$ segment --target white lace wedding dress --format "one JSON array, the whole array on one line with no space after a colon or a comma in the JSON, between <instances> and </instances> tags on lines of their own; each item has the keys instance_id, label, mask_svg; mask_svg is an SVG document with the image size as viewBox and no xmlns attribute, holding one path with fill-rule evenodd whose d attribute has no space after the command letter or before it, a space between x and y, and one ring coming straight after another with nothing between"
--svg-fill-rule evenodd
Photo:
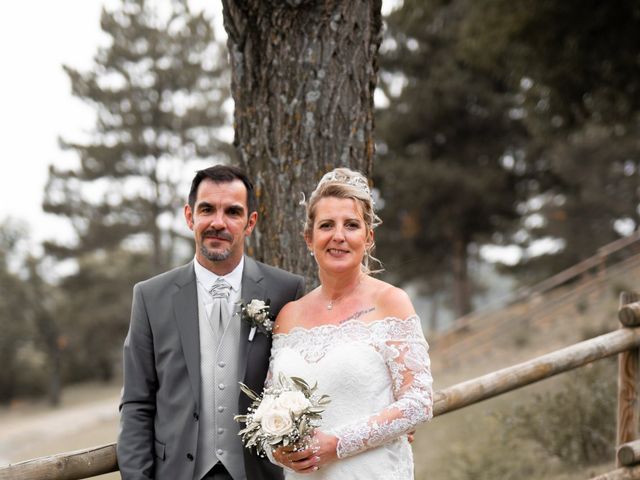
<instances>
[{"instance_id":1,"label":"white lace wedding dress","mask_svg":"<svg viewBox=\"0 0 640 480\"><path fill-rule=\"evenodd\" d=\"M419 318L413 316L406 319L387 318L370 323L351 320L338 325L325 325L307 329L299 327L286 334L274 334L269 378L276 378L280 374L302 377L311 384L318 382L318 393L330 394L331 402L324 413L321 431L338 436L338 460L311 474L297 474L291 471L284 472L287 479L328 480L413 480L413 456L406 434L422 422L432 418L432 382L427 344L423 335Z\"/></svg>"}]
</instances>

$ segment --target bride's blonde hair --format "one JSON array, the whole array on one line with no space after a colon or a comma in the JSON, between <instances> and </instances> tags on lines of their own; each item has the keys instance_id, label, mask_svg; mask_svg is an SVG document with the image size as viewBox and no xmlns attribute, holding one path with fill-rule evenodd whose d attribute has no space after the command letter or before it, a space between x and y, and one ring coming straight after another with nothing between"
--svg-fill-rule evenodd
<instances>
[{"instance_id":1,"label":"bride's blonde hair","mask_svg":"<svg viewBox=\"0 0 640 480\"><path fill-rule=\"evenodd\" d=\"M353 199L360 205L367 230L367 237L371 231L383 222L375 212L373 200L367 179L362 173L345 168L337 168L324 175L308 199L302 202L306 209L306 217L303 232L305 238L311 238L315 216L315 210L318 202L323 198L329 197ZM375 243L373 240L366 250L362 262L362 270L365 274L376 273L383 271L381 262L372 255L375 248ZM374 270L370 269L373 263L377 263L379 268Z\"/></svg>"}]
</instances>

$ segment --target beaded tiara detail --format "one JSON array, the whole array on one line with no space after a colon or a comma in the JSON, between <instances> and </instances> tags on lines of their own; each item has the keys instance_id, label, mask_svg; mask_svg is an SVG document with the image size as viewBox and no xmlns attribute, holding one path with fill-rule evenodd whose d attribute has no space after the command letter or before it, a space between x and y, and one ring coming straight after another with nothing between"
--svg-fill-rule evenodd
<instances>
[{"instance_id":1,"label":"beaded tiara detail","mask_svg":"<svg viewBox=\"0 0 640 480\"><path fill-rule=\"evenodd\" d=\"M350 185L355 187L361 190L365 193L371 198L371 191L366 180L361 176L349 176L339 171L334 170L324 175L318 184L318 186L325 183L340 183Z\"/></svg>"}]
</instances>

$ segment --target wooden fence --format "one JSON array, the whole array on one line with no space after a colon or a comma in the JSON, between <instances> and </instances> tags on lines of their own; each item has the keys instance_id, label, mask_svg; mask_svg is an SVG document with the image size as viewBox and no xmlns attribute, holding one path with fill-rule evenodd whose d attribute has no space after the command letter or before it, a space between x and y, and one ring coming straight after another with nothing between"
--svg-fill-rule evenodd
<instances>
[{"instance_id":1,"label":"wooden fence","mask_svg":"<svg viewBox=\"0 0 640 480\"><path fill-rule=\"evenodd\" d=\"M609 269L611 265L615 266L632 256L638 257L640 253L640 229L628 236L619 239L599 248L596 254L534 285L522 287L509 295L457 319L448 327L435 333L435 341L446 345L449 341L457 343L458 339L457 333L468 329L474 325L481 325L485 319L494 315L506 306L521 303L527 304L535 301L544 295L564 285L571 284L573 285L581 279L587 279L587 283L593 284L601 281Z\"/></svg>"},{"instance_id":2,"label":"wooden fence","mask_svg":"<svg viewBox=\"0 0 640 480\"><path fill-rule=\"evenodd\" d=\"M617 469L592 480L640 480L640 441L638 433L640 410L638 391L640 376L639 360L640 356L640 295L623 293L620 300L619 318L620 329L535 358L455 385L434 393L434 416L438 416L526 386L566 371L572 370L598 360L615 355L619 358L618 378L617 451ZM0 480L67 480L84 479L118 470L115 443L102 446L35 459L0 467Z\"/></svg>"},{"instance_id":3,"label":"wooden fence","mask_svg":"<svg viewBox=\"0 0 640 480\"><path fill-rule=\"evenodd\" d=\"M517 336L519 332L530 331L532 327L545 328L560 321L570 311L576 312L576 306L588 302L599 302L610 295L612 287L618 279L625 275L633 277L632 285L637 280L640 270L640 254L635 254L610 267L600 276L586 278L569 288L560 288L507 307L489 314L478 315L465 323L464 328L449 331L430 338L430 344L438 353L438 360L442 365L453 366L472 363L483 357L494 348L500 341L504 343Z\"/></svg>"}]
</instances>

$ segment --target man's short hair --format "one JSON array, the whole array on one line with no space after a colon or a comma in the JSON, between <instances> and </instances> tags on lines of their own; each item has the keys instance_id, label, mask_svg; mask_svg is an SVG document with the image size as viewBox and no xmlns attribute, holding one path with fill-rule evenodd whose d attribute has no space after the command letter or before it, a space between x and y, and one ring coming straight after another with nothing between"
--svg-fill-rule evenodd
<instances>
[{"instance_id":1,"label":"man's short hair","mask_svg":"<svg viewBox=\"0 0 640 480\"><path fill-rule=\"evenodd\" d=\"M199 185L204 179L208 179L216 183L224 183L231 182L235 180L241 180L245 186L247 191L247 199L248 215L257 210L257 200L254 187L246 174L238 167L227 165L216 165L211 167L197 171L192 181L188 199L188 203L192 210L194 209Z\"/></svg>"}]
</instances>

